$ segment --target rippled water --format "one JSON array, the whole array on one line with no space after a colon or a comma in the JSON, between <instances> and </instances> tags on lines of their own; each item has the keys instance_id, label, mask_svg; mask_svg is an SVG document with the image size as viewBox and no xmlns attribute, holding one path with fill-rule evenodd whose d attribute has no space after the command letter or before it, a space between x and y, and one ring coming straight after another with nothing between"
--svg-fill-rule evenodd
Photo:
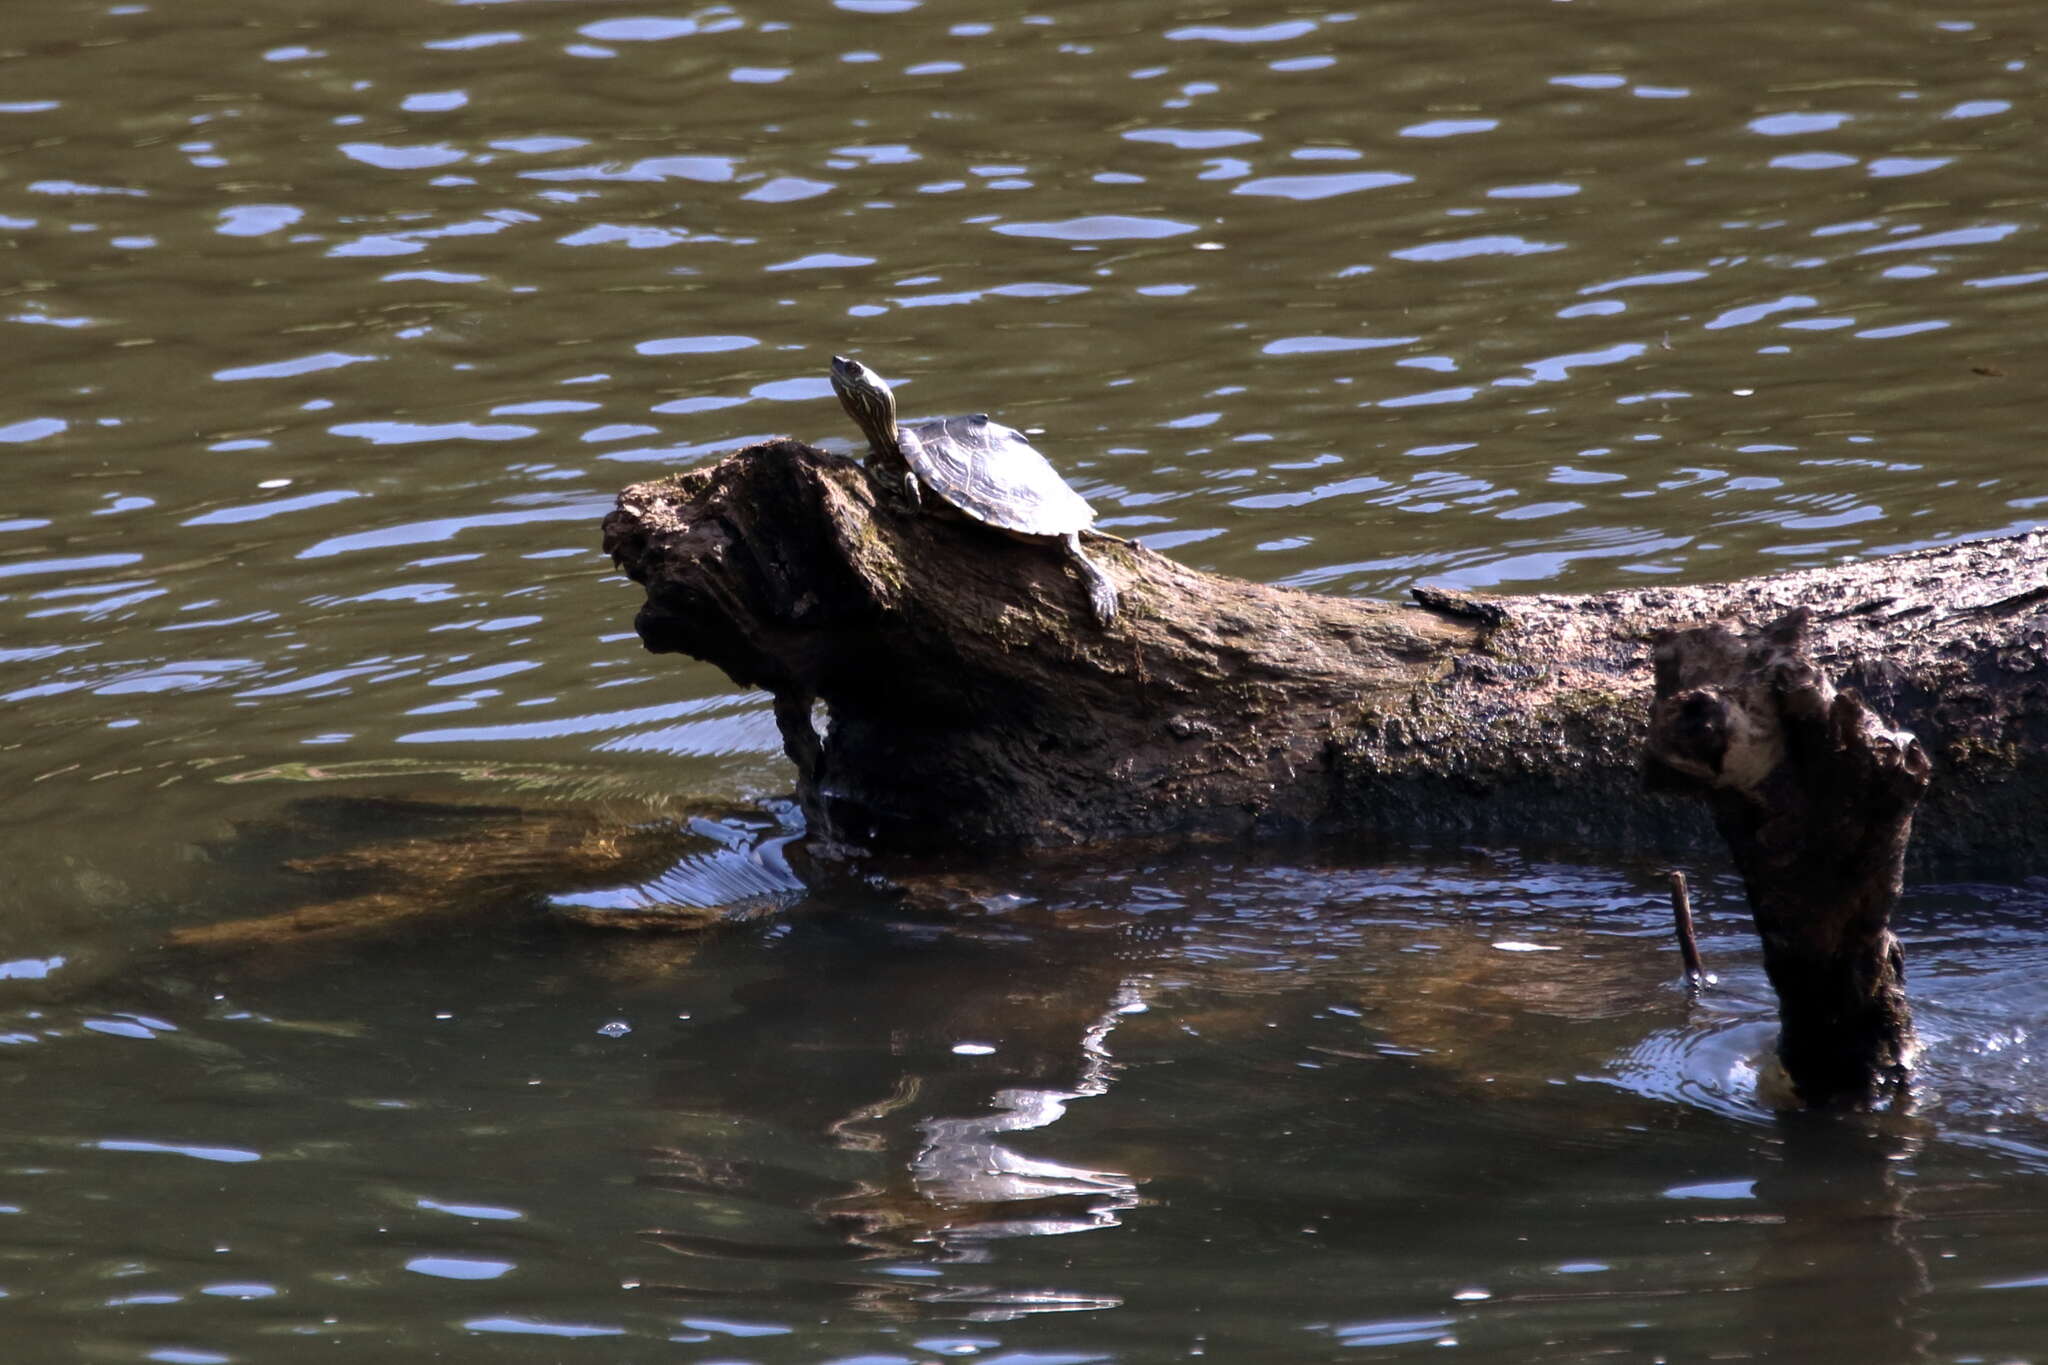
<instances>
[{"instance_id":1,"label":"rippled water","mask_svg":"<svg viewBox=\"0 0 2048 1365\"><path fill-rule=\"evenodd\" d=\"M987 868L959 889L991 907L964 920L818 904L709 942L482 930L257 968L168 966L128 985L6 1010L0 1032L11 1081L0 1271L13 1337L108 1360L389 1359L393 1349L457 1359L534 1360L650 1358L678 1342L684 1359L783 1361L1326 1359L1360 1347L1458 1348L1485 1360L1687 1357L1729 1344L1766 1359L2027 1359L2038 1335L2039 1201L2047 1177L2038 891L1954 888L1909 916L1928 1051L1921 1115L1871 1124L1776 1124L1755 1089L1771 1010L1731 887L1706 888L1706 949L1723 983L1688 1007L1645 868L1600 872L1497 855L1378 863L1232 857Z\"/></svg>"},{"instance_id":2,"label":"rippled water","mask_svg":"<svg viewBox=\"0 0 2048 1365\"><path fill-rule=\"evenodd\" d=\"M1770 1125L1744 1077L1769 1030L1736 920L1719 946L1732 986L1689 1012L1672 992L1644 869L1346 864L1328 850L1256 864L1014 869L973 931L845 906L785 908L772 869L731 884L761 903L755 927L707 948L567 936L536 914L671 897L724 844L770 839L785 775L766 708L710 672L642 655L594 530L615 489L765 434L850 437L823 376L834 350L876 364L923 413L986 409L1030 430L1114 527L1199 566L1336 592L1394 596L1417 580L1514 590L1729 576L2048 522L2039 462L2041 16L2025 5L1511 4L1235 12L1147 3L1030 12L872 0L793 10L383 0L279 6L13 5L0 36L0 679L14 894L0 940L12 1109L0 1306L51 1359L260 1360L309 1335L330 1358L672 1353L699 1359L1321 1357L1463 1349L1518 1360L1733 1349L1797 1360L1801 1314L1883 1360L2026 1354L2041 1198L2033 891L1959 887L1915 900L1915 979L1932 1048L1925 1122L1855 1143ZM312 960L156 956L164 936L326 899L414 917ZM700 860L557 889L562 861L616 827ZM1031 1189L999 1209L960 1182L991 1155Z\"/></svg>"}]
</instances>

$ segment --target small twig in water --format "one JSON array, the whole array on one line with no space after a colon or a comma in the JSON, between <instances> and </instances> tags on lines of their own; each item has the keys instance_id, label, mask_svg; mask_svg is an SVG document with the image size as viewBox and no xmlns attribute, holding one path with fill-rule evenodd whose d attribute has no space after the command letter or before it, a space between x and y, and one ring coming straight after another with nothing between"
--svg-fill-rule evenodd
<instances>
[{"instance_id":1,"label":"small twig in water","mask_svg":"<svg viewBox=\"0 0 2048 1365\"><path fill-rule=\"evenodd\" d=\"M1689 987L1695 990L1714 984L1715 978L1705 971L1697 944L1686 876L1682 871L1673 870L1669 873L1670 891L1676 932L1683 961L1686 980Z\"/></svg>"}]
</instances>

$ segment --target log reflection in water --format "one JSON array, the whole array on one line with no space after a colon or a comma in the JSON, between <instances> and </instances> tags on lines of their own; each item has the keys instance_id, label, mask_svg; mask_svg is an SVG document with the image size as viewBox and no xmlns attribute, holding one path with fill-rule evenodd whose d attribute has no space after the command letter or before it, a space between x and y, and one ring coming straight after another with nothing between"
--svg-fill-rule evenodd
<instances>
[{"instance_id":1,"label":"log reflection in water","mask_svg":"<svg viewBox=\"0 0 2048 1365\"><path fill-rule=\"evenodd\" d=\"M1839 1123L1814 1115L1791 1113L1779 1120L1782 1158L1776 1170L1757 1182L1756 1198L1779 1219L1753 1270L1755 1339L1768 1344L1756 1358L1786 1361L1855 1360L1865 1365L1918 1365L1932 1359L1933 1333L1915 1322L1915 1305L1930 1292L1929 1276L1916 1239L1901 1166L1919 1150L1930 1126L1892 1115Z\"/></svg>"},{"instance_id":2,"label":"log reflection in water","mask_svg":"<svg viewBox=\"0 0 2048 1365\"><path fill-rule=\"evenodd\" d=\"M992 1215L977 1223L949 1226L947 1241L1072 1232L1117 1226L1117 1214L1137 1204L1137 1180L1122 1172L1089 1169L1028 1157L1002 1144L997 1135L1046 1127L1065 1115L1068 1103L1108 1093L1115 1070L1107 1044L1111 1032L1124 1016L1144 1009L1144 982L1127 978L1118 988L1107 1010L1090 1023L1080 1040L1081 1076L1072 1090L1007 1087L994 1093L995 1115L929 1119L920 1125L927 1144L910 1162L910 1175L917 1191L937 1205L955 1209L979 1207Z\"/></svg>"},{"instance_id":3,"label":"log reflection in water","mask_svg":"<svg viewBox=\"0 0 2048 1365\"><path fill-rule=\"evenodd\" d=\"M649 1204L660 1224L644 1235L680 1258L652 1289L683 1298L717 1297L802 1278L812 1291L880 1312L932 1312L981 1321L1113 1307L1121 1300L1075 1287L962 1280L959 1268L988 1264L994 1242L1111 1228L1138 1202L1143 1173L1023 1151L1015 1137L1050 1129L1079 1103L1109 1094L1119 1075L1110 1040L1119 1023L1143 1011L1149 983L1092 933L1045 937L999 923L825 917L790 925L780 939L784 972L740 990L740 1015L721 1022L721 1046L674 1056L659 1088L684 1129L754 1129L729 1157L685 1140L653 1157L641 1183L682 1198Z\"/></svg>"}]
</instances>

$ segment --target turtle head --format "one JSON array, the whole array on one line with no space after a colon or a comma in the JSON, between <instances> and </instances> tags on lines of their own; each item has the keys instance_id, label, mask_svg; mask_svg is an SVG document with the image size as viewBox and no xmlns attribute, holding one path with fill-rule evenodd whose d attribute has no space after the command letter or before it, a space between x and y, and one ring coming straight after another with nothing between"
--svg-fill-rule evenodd
<instances>
[{"instance_id":1,"label":"turtle head","mask_svg":"<svg viewBox=\"0 0 2048 1365\"><path fill-rule=\"evenodd\" d=\"M900 448L896 432L896 407L893 393L881 376L863 364L842 356L833 356L831 370L831 384L843 407L865 434L874 453L887 457L896 456Z\"/></svg>"}]
</instances>

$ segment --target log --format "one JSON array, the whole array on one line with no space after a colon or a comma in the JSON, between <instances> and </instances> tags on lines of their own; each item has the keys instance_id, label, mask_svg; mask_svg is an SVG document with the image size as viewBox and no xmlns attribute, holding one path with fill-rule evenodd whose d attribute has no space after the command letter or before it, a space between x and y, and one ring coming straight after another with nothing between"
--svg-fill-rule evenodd
<instances>
[{"instance_id":1,"label":"log","mask_svg":"<svg viewBox=\"0 0 2048 1365\"><path fill-rule=\"evenodd\" d=\"M178 928L165 939L167 949L211 958L260 957L279 963L288 953L426 933L446 933L467 922L502 917L507 906L533 907L552 894L659 876L698 852L683 820L630 819L605 807L454 803L372 797L302 799L287 806L278 820L238 827L234 837L211 851L222 857L245 857L247 845L270 848L301 841L340 845L335 851L286 858L281 866L307 893L284 910ZM721 918L718 909L667 905L611 917L567 907L554 910L557 918L604 927L640 918L682 928L707 925ZM354 829L374 832L364 843L348 838Z\"/></svg>"},{"instance_id":2,"label":"log","mask_svg":"<svg viewBox=\"0 0 2048 1365\"><path fill-rule=\"evenodd\" d=\"M206 857L241 866L286 852L263 913L179 927L168 934L163 947L188 959L261 959L274 971L311 967L325 950L476 930L481 925L532 927L543 922L600 930L684 934L740 922L787 907L807 885L783 854L799 831L761 821L759 807L741 811L701 801L594 799L587 793L567 803L551 795L489 803L343 794L296 799L262 821L235 822L228 837L202 847Z\"/></svg>"},{"instance_id":3,"label":"log","mask_svg":"<svg viewBox=\"0 0 2048 1365\"><path fill-rule=\"evenodd\" d=\"M708 660L740 685L769 690L813 834L878 851L966 849L1304 830L1687 853L1713 841L1698 804L1645 798L1640 757L1654 695L1653 647L1659 631L1717 621L1747 630L1805 608L1810 659L1919 737L1933 773L1913 848L1926 865L1998 868L2047 856L2048 537L2038 532L1724 584L1482 599L1421 589L1408 605L1318 595L1199 572L1132 543L1090 542L1124 598L1122 615L1105 629L1090 620L1082 585L1057 553L911 508L850 459L776 439L692 471L624 489L604 525L604 548L646 595L635 624L648 649Z\"/></svg>"},{"instance_id":4,"label":"log","mask_svg":"<svg viewBox=\"0 0 2048 1365\"><path fill-rule=\"evenodd\" d=\"M1801 608L1745 637L1714 624L1666 633L1655 643L1655 697L1647 746L1649 784L1703 799L1742 876L1781 1016L1777 1053L1797 1097L1808 1107L1861 1107L1905 1096L1914 1045L1902 948L1888 921L1900 893L1915 809L1927 788L1932 764L1916 737L1889 727L1856 693L1837 689L1808 652L1812 611Z\"/></svg>"}]
</instances>

